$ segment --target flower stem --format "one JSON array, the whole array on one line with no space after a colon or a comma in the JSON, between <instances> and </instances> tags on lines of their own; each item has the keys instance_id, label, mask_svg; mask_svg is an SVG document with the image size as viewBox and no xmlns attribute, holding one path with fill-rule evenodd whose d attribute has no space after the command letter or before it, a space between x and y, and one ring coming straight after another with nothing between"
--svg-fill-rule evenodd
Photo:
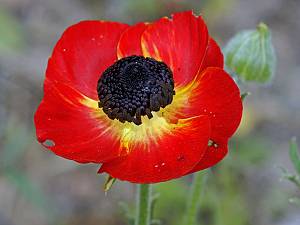
<instances>
[{"instance_id":1,"label":"flower stem","mask_svg":"<svg viewBox=\"0 0 300 225\"><path fill-rule=\"evenodd\" d=\"M200 223L196 223L197 218L197 214L199 210L200 204L200 202L204 188L206 182L206 178L207 176L205 172L199 172L194 174L193 181L189 194L188 198L186 211L184 219L184 225L195 225Z\"/></svg>"},{"instance_id":2,"label":"flower stem","mask_svg":"<svg viewBox=\"0 0 300 225\"><path fill-rule=\"evenodd\" d=\"M152 186L149 184L140 184L138 185L137 198L137 208L135 221L135 225L150 225L151 221L151 200Z\"/></svg>"}]
</instances>

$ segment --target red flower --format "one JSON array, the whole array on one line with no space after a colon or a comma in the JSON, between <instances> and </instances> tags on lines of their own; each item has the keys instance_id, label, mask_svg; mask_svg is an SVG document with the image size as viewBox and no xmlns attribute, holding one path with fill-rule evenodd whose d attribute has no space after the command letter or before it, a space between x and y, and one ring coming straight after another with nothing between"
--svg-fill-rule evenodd
<instances>
[{"instance_id":1,"label":"red flower","mask_svg":"<svg viewBox=\"0 0 300 225\"><path fill-rule=\"evenodd\" d=\"M44 97L35 115L36 134L39 142L59 156L82 163L102 163L99 173L105 172L118 179L141 183L151 183L169 180L216 165L227 153L227 142L236 130L240 122L242 111L242 106L239 89L233 80L223 69L223 56L216 42L209 36L206 25L201 17L196 17L189 11L174 14L171 19L164 17L152 23L141 23L131 26L115 22L97 21L84 21L70 27L64 33L56 45L48 63L44 85Z\"/></svg>"}]
</instances>

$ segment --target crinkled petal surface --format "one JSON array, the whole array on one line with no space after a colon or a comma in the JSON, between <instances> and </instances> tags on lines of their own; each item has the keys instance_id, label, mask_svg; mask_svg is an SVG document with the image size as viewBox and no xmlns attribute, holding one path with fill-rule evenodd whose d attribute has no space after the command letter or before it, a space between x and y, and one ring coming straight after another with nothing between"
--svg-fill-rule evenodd
<instances>
[{"instance_id":1,"label":"crinkled petal surface","mask_svg":"<svg viewBox=\"0 0 300 225\"><path fill-rule=\"evenodd\" d=\"M152 139L146 147L144 143L135 143L130 148L128 156L121 157L117 159L103 164L99 172L107 172L113 177L123 180L139 183L152 183L164 181L180 177L184 175L189 171L194 168L201 159L205 153L210 133L210 124L208 116L201 116L188 119L179 120L177 124L167 124L165 120L161 118L158 122L167 125L160 127L162 135L158 138Z\"/></svg>"},{"instance_id":2,"label":"crinkled petal surface","mask_svg":"<svg viewBox=\"0 0 300 225\"><path fill-rule=\"evenodd\" d=\"M233 80L222 68L210 67L202 72L199 72L192 82L182 87L178 87L172 104L167 106L164 110L164 114L168 116L173 122L180 118L185 118L198 115L206 115L209 117L211 124L211 130L210 141L214 142L213 146L208 147L204 157L192 171L192 172L210 167L214 165L224 158L228 151L227 148L227 142L236 130L240 122L242 114L242 101L241 101L239 89Z\"/></svg>"},{"instance_id":3,"label":"crinkled petal surface","mask_svg":"<svg viewBox=\"0 0 300 225\"><path fill-rule=\"evenodd\" d=\"M167 106L164 111L172 118L185 118L200 115L206 115L210 117L212 133L211 136L212 139L219 138L227 138L231 137L237 128L240 122L242 114L242 104L239 89L233 80L223 69L210 67L205 70L205 71L198 73L194 80L187 85L179 88L175 91L177 93L174 97L174 103Z\"/></svg>"},{"instance_id":4,"label":"crinkled petal surface","mask_svg":"<svg viewBox=\"0 0 300 225\"><path fill-rule=\"evenodd\" d=\"M121 154L118 141L110 130L110 122L104 113L99 109L91 108L87 103L93 99L98 99L96 88L99 77L102 72L118 58L116 52L119 39L123 31L127 29L128 25L114 22L92 21L84 21L70 27L65 31L55 47L51 58L49 59L44 86L44 98L35 115L36 132L39 141L43 143L47 140L51 140L55 146L46 146L58 155L73 160L83 162L95 162L99 163L116 157ZM98 110L96 118L90 115L95 114L95 110Z\"/></svg>"},{"instance_id":5,"label":"crinkled petal surface","mask_svg":"<svg viewBox=\"0 0 300 225\"><path fill-rule=\"evenodd\" d=\"M175 83L182 85L186 84L193 80L200 67L206 52L209 38L207 28L202 18L194 16L191 11L186 11L188 12L177 13L173 15L171 19L165 17L155 22L146 29L142 35L141 42L144 56L148 56L166 63L170 67L173 72Z\"/></svg>"},{"instance_id":6,"label":"crinkled petal surface","mask_svg":"<svg viewBox=\"0 0 300 225\"><path fill-rule=\"evenodd\" d=\"M228 140L237 129L242 117L242 103L239 90L237 86L229 75L223 70L216 68L209 68L201 74L200 83L203 83L199 88L199 98L193 102L198 108L189 112L189 113L194 114L194 113L198 114L201 110L210 117L212 131L210 139L213 143L212 145L208 147L206 152L203 158L190 173L208 168L216 164L224 158L228 152ZM212 91L215 94L211 96Z\"/></svg>"},{"instance_id":7,"label":"crinkled petal surface","mask_svg":"<svg viewBox=\"0 0 300 225\"><path fill-rule=\"evenodd\" d=\"M211 137L212 140L216 139L227 138L231 137L238 127L241 119L242 113L242 103L239 88L230 76L223 69L217 68L208 68L198 76L197 75L197 80L199 76L199 86L195 88L195 93L190 100L190 104L194 106L190 108L186 107L185 109L189 115L208 115L210 118L212 130Z\"/></svg>"},{"instance_id":8,"label":"crinkled petal surface","mask_svg":"<svg viewBox=\"0 0 300 225\"><path fill-rule=\"evenodd\" d=\"M80 162L91 162L100 163L117 157L121 155L120 149L120 145L113 132L110 121L106 117L104 113L90 106L89 102L93 101L72 88L62 83L46 80L44 86L45 95L34 117L37 137L39 142L59 156ZM52 141L53 145L47 145L46 141Z\"/></svg>"},{"instance_id":9,"label":"crinkled petal surface","mask_svg":"<svg viewBox=\"0 0 300 225\"><path fill-rule=\"evenodd\" d=\"M53 67L59 72L55 73L46 73L46 78L57 81L67 83L75 89L87 96L93 99L98 99L96 90L98 80L103 71L117 60L117 47L121 34L129 27L128 25L115 22L93 21L84 21L70 27L65 31L55 47L52 55L49 61L48 67Z\"/></svg>"},{"instance_id":10,"label":"crinkled petal surface","mask_svg":"<svg viewBox=\"0 0 300 225\"><path fill-rule=\"evenodd\" d=\"M149 23L139 23L135 25L128 28L128 29L124 31L120 38L117 51L118 59L134 55L139 55L137 56L143 55L142 51L141 42L141 37L143 33L149 25Z\"/></svg>"},{"instance_id":11,"label":"crinkled petal surface","mask_svg":"<svg viewBox=\"0 0 300 225\"><path fill-rule=\"evenodd\" d=\"M204 70L209 67L216 67L223 68L224 64L224 58L220 48L214 39L210 38L207 47L205 56L203 60L200 68L199 71L200 72Z\"/></svg>"}]
</instances>

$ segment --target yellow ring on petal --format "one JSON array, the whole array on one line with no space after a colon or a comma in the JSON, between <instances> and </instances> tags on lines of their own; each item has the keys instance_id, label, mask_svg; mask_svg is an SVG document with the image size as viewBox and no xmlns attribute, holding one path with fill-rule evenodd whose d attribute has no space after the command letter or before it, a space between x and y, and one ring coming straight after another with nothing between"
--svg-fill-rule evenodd
<instances>
[{"instance_id":1,"label":"yellow ring on petal","mask_svg":"<svg viewBox=\"0 0 300 225\"><path fill-rule=\"evenodd\" d=\"M112 135L119 140L124 154L129 154L131 150L134 146L139 145L142 149L147 150L148 148L147 146L151 144L157 144L159 139L163 138L165 134L171 134L174 129L181 127L188 126L188 122L183 119L179 119L175 118L175 113L173 110L180 110L180 108L185 107L187 102L194 87L198 82L194 81L189 84L185 86L181 87L177 87L176 95L174 97L174 101L169 105L165 109L161 108L159 112L153 112L153 118L149 119L146 115L142 117L142 124L138 126L132 123L127 122L123 123L116 120L110 120L107 116L102 110L98 108L98 102L94 100L87 97L84 97L81 102L85 105L92 109L92 116L101 119L101 122L105 121L110 123L108 128Z\"/></svg>"}]
</instances>

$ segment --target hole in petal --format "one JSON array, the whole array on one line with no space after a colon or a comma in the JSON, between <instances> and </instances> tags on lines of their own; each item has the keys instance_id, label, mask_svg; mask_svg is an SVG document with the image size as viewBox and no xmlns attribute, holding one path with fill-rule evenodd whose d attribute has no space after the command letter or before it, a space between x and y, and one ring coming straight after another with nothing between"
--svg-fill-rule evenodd
<instances>
[{"instance_id":1,"label":"hole in petal","mask_svg":"<svg viewBox=\"0 0 300 225\"><path fill-rule=\"evenodd\" d=\"M54 147L55 146L55 142L53 140L47 139L46 140L42 142L42 145L48 148L49 147Z\"/></svg>"}]
</instances>

